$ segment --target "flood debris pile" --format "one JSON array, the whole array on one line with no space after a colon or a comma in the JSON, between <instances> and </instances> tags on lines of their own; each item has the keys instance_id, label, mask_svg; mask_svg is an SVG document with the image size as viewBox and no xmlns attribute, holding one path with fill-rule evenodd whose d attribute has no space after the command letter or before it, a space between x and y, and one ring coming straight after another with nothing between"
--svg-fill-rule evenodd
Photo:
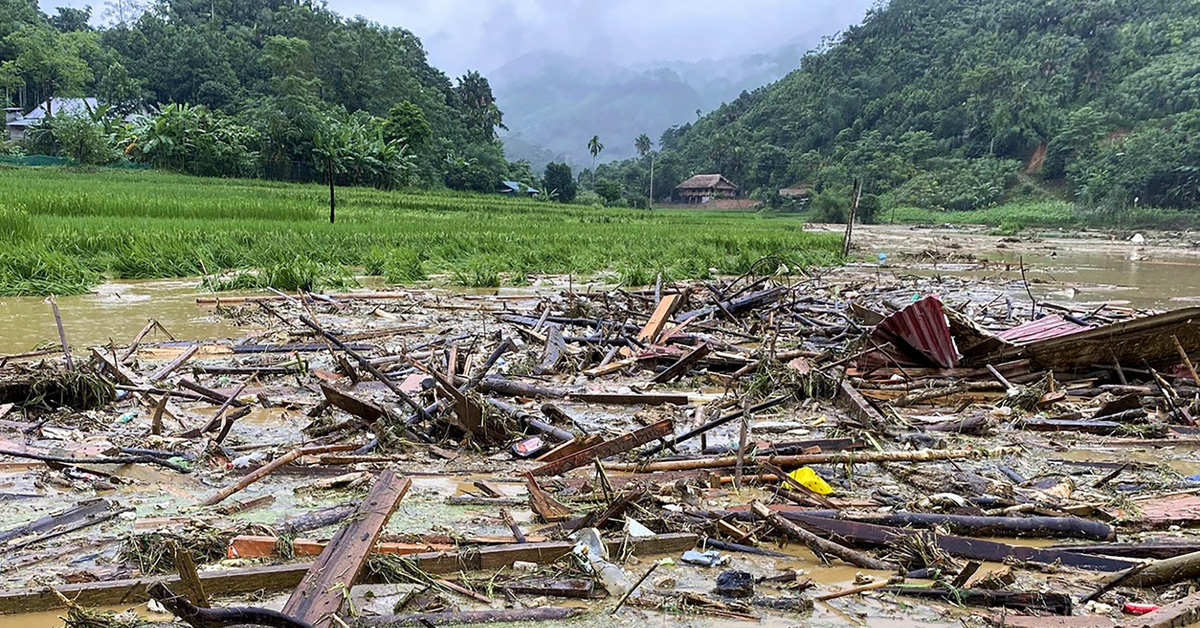
<instances>
[{"instance_id":1,"label":"flood debris pile","mask_svg":"<svg viewBox=\"0 0 1200 628\"><path fill-rule=\"evenodd\" d=\"M177 342L151 321L128 345L8 356L0 372L0 544L4 549L0 615L65 609L67 625L97 627L178 622L195 626L393 626L518 621L595 621L652 614L683 624L691 614L738 620L863 617L1040 626L1044 616L1082 615L1079 625L1178 625L1200 610L1200 540L1190 532L1200 510L1200 481L1186 454L1196 443L1200 390L1192 358L1200 348L1200 308L1162 312L1030 302L1021 284L833 273L792 281L756 276L637 289L533 290L519 294L455 295L433 290L332 295L302 294L202 299L198 306L246 325L247 336L233 341ZM150 601L162 614L138 619L95 610Z\"/></svg>"}]
</instances>

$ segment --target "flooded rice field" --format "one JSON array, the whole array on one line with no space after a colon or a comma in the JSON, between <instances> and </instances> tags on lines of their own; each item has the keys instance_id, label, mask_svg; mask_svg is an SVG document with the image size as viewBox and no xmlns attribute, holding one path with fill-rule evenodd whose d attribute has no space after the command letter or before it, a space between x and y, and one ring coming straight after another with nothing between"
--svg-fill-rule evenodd
<instances>
[{"instance_id":1,"label":"flooded rice field","mask_svg":"<svg viewBox=\"0 0 1200 628\"><path fill-rule=\"evenodd\" d=\"M223 294L219 306L187 280L109 283L92 295L58 299L71 356L64 358L50 306L42 299L0 299L0 627L120 628L229 622L229 609L278 627L439 625L499 621L502 625L659 626L1044 626L1185 625L1200 613L1200 537L1192 531L1200 516L1200 394L1193 361L1200 351L1200 289L1200 255L1187 236L1148 235L1145 242L1047 234L1013 238L966 230L872 227L860 230L856 264L799 276L743 276L631 289L553 277L532 288L461 291L426 286L335 295Z\"/></svg>"}]
</instances>

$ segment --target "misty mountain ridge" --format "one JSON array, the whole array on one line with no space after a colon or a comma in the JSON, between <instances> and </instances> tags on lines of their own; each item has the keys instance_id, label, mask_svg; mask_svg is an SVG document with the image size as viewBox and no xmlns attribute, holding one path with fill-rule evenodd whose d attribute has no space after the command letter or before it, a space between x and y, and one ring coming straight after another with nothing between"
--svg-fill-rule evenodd
<instances>
[{"instance_id":1,"label":"misty mountain ridge","mask_svg":"<svg viewBox=\"0 0 1200 628\"><path fill-rule=\"evenodd\" d=\"M672 126L694 121L698 111L708 112L738 97L741 92L753 90L778 80L798 67L805 47L794 42L772 52L741 55L719 60L646 62L630 66L553 51L529 52L488 73L509 130L502 135L509 160L527 159L538 172L548 161L566 161L576 168L591 167L592 159L586 144L596 134L606 147L597 160L601 163L636 156L632 141L644 132L657 142L662 132Z\"/></svg>"}]
</instances>

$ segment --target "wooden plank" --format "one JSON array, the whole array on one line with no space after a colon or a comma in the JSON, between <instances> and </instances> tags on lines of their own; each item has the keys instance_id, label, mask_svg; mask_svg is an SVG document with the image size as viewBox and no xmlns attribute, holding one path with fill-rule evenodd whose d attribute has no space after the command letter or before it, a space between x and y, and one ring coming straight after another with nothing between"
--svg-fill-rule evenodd
<instances>
[{"instance_id":1,"label":"wooden plank","mask_svg":"<svg viewBox=\"0 0 1200 628\"><path fill-rule=\"evenodd\" d=\"M558 475L575 468L589 464L594 460L599 460L625 452L654 440L667 437L673 433L673 420L666 419L646 427L613 439L558 460L541 466L531 471L531 475Z\"/></svg>"},{"instance_id":2,"label":"wooden plank","mask_svg":"<svg viewBox=\"0 0 1200 628\"><path fill-rule=\"evenodd\" d=\"M378 537L412 483L409 479L397 476L393 470L386 470L379 476L368 495L359 505L349 524L341 528L330 542L283 607L285 614L310 623L316 628L327 628L333 626L333 615L341 609L349 594L349 590L356 582Z\"/></svg>"},{"instance_id":3,"label":"wooden plank","mask_svg":"<svg viewBox=\"0 0 1200 628\"><path fill-rule=\"evenodd\" d=\"M431 574L445 574L477 570L482 563L499 567L539 557L552 561L568 554L574 546L569 542L514 544L464 552L440 552L420 554L409 557L422 570ZM222 595L241 595L260 591L270 592L294 589L317 563L300 563L283 565L207 571L199 574L205 590ZM56 588L66 597L85 607L96 607L140 603L150 599L147 590L152 583L162 582L172 589L180 587L179 577L169 576L62 585ZM0 615L51 611L63 607L60 599L47 587L0 591ZM632 539L627 542L636 555L674 554L695 547L699 537L692 534L664 534L642 539ZM611 552L620 552L624 540L606 541ZM368 584L379 580L367 579Z\"/></svg>"},{"instance_id":4,"label":"wooden plank","mask_svg":"<svg viewBox=\"0 0 1200 628\"><path fill-rule=\"evenodd\" d=\"M547 463L555 461L597 445L604 441L603 436L596 434L589 434L582 437L578 437L559 445L553 449L537 458L537 462Z\"/></svg>"},{"instance_id":5,"label":"wooden plank","mask_svg":"<svg viewBox=\"0 0 1200 628\"><path fill-rule=\"evenodd\" d=\"M671 294L663 297L659 302L647 323L638 335L637 340L644 343L653 343L659 336L682 297L680 294Z\"/></svg>"},{"instance_id":6,"label":"wooden plank","mask_svg":"<svg viewBox=\"0 0 1200 628\"><path fill-rule=\"evenodd\" d=\"M667 383L683 375L690 369L693 364L707 356L710 351L710 346L705 342L681 358L665 370L653 378L651 382L658 383Z\"/></svg>"},{"instance_id":7,"label":"wooden plank","mask_svg":"<svg viewBox=\"0 0 1200 628\"><path fill-rule=\"evenodd\" d=\"M324 383L320 383L320 388L326 400L334 406L369 423L374 423L386 415L385 411L378 405L358 398L348 393L336 389Z\"/></svg>"}]
</instances>

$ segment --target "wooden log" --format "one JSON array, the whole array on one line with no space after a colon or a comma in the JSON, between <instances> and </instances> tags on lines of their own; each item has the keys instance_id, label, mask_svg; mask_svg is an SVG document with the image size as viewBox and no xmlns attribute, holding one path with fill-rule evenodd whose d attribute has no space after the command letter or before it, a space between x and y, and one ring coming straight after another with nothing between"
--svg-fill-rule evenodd
<instances>
[{"instance_id":1,"label":"wooden log","mask_svg":"<svg viewBox=\"0 0 1200 628\"><path fill-rule=\"evenodd\" d=\"M181 379L178 383L181 387L185 388L217 404L222 404L229 403L236 407L241 407L247 405L246 403L216 391L200 385L188 379Z\"/></svg>"},{"instance_id":2,"label":"wooden log","mask_svg":"<svg viewBox=\"0 0 1200 628\"><path fill-rule=\"evenodd\" d=\"M975 560L1002 562L1009 559L1046 564L1058 563L1091 571L1113 572L1127 569L1137 563L1129 561L1062 551L1010 545L997 542L951 535L938 535L935 540L939 547L953 555ZM818 517L799 512L784 512L780 515L789 520L806 524L817 530L844 540L874 545L886 545L897 537L918 533L907 529Z\"/></svg>"},{"instance_id":3,"label":"wooden log","mask_svg":"<svg viewBox=\"0 0 1200 628\"><path fill-rule=\"evenodd\" d=\"M881 560L817 536L767 508L762 502L756 500L750 504L752 512L784 534L802 542L821 558L827 561L826 556L832 556L861 568L884 571L899 571L899 564Z\"/></svg>"},{"instance_id":4,"label":"wooden log","mask_svg":"<svg viewBox=\"0 0 1200 628\"><path fill-rule=\"evenodd\" d=\"M548 398L561 399L567 395L566 391L517 381L495 376L487 376L480 381L479 386L480 391L511 397ZM456 383L460 381L466 383L466 378L456 378Z\"/></svg>"},{"instance_id":5,"label":"wooden log","mask_svg":"<svg viewBox=\"0 0 1200 628\"><path fill-rule=\"evenodd\" d=\"M1021 517L977 516L900 512L878 515L846 515L837 511L807 511L808 515L849 520L886 526L909 528L927 528L942 526L952 533L977 537L1057 537L1096 540L1113 540L1116 536L1115 530L1110 526L1101 522L1073 517L1047 517L1043 516Z\"/></svg>"},{"instance_id":6,"label":"wooden log","mask_svg":"<svg viewBox=\"0 0 1200 628\"><path fill-rule=\"evenodd\" d=\"M744 313L773 303L781 299L789 292L789 288L785 286L780 286L752 293L745 296L721 302L717 305L707 307L679 314L676 318L682 322L699 316L703 316L720 311L726 312L730 315L737 316Z\"/></svg>"},{"instance_id":7,"label":"wooden log","mask_svg":"<svg viewBox=\"0 0 1200 628\"><path fill-rule=\"evenodd\" d=\"M507 567L518 561L549 564L570 553L574 545L569 541L504 545L463 552L435 552L406 557L420 569L431 574L444 574ZM258 591L273 592L295 588L315 563L298 563L281 565L206 571L199 574L206 590L224 595L241 595ZM170 587L179 587L179 578L175 576L156 577L61 585L57 590L81 606L94 607L143 602L149 599L147 588L159 581ZM41 612L62 608L63 602L47 587L0 591L0 615ZM621 552L622 544L627 544L637 555L674 554L694 548L698 537L692 534L663 534L641 539L605 541L612 553ZM377 578L367 578L365 582L378 583L383 581Z\"/></svg>"},{"instance_id":8,"label":"wooden log","mask_svg":"<svg viewBox=\"0 0 1200 628\"><path fill-rule=\"evenodd\" d=\"M656 439L664 438L673 432L673 420L665 419L656 423L597 445L534 469L530 473L535 476L544 475L559 475L575 468L589 464L594 460L599 460L625 452Z\"/></svg>"},{"instance_id":9,"label":"wooden log","mask_svg":"<svg viewBox=\"0 0 1200 628\"><path fill-rule=\"evenodd\" d=\"M1138 573L1133 575L1125 581L1126 586L1148 588L1172 584L1186 580L1190 580L1200 577L1200 551L1155 561Z\"/></svg>"},{"instance_id":10,"label":"wooden log","mask_svg":"<svg viewBox=\"0 0 1200 628\"><path fill-rule=\"evenodd\" d=\"M493 407L517 419L530 428L548 436L553 440L559 442L567 442L575 438L575 434L564 429L556 427L546 422L518 407L487 397L486 402Z\"/></svg>"},{"instance_id":11,"label":"wooden log","mask_svg":"<svg viewBox=\"0 0 1200 628\"><path fill-rule=\"evenodd\" d=\"M283 607L283 613L312 624L316 628L334 627L333 615L337 614L349 597L350 589L356 582L379 535L411 484L410 480L398 476L390 469L380 475L348 525L342 527L325 548Z\"/></svg>"},{"instance_id":12,"label":"wooden log","mask_svg":"<svg viewBox=\"0 0 1200 628\"><path fill-rule=\"evenodd\" d=\"M964 459L998 457L1020 453L1019 448L1003 447L989 450L984 449L896 451L874 452L838 452L783 456L764 456L765 461L783 468L820 464L845 464L887 462L927 462ZM641 463L604 463L605 469L612 471L638 473L735 467L737 462L737 455L723 457ZM757 460L757 456L749 460Z\"/></svg>"}]
</instances>

